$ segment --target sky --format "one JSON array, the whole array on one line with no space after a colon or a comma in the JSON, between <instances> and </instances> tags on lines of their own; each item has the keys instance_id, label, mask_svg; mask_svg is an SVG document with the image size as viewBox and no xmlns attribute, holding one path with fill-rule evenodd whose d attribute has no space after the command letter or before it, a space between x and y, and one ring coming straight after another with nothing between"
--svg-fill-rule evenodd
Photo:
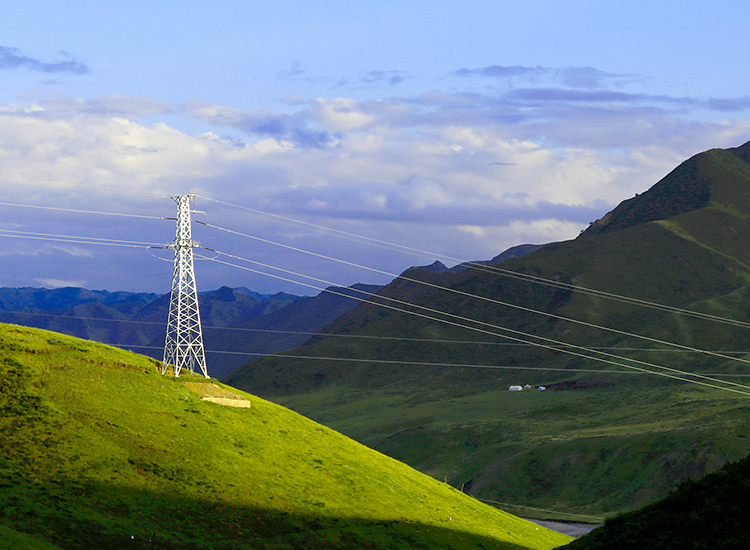
<instances>
[{"instance_id":1,"label":"sky","mask_svg":"<svg viewBox=\"0 0 750 550\"><path fill-rule=\"evenodd\" d=\"M300 2L193 1L121 2L39 0L4 6L0 47L0 286L169 292L173 252L165 248L175 237L176 195L195 193L193 223L198 291L244 286L261 293L315 294L330 284L385 283L409 266L489 259L514 245L569 240L623 200L645 191L688 157L714 147L736 147L750 140L749 3L737 1L462 1Z\"/></svg>"}]
</instances>

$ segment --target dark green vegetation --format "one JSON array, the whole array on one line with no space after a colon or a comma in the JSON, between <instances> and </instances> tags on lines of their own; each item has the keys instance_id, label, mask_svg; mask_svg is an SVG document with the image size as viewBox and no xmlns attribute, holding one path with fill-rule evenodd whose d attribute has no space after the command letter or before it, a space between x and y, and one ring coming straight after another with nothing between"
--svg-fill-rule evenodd
<instances>
[{"instance_id":1,"label":"dark green vegetation","mask_svg":"<svg viewBox=\"0 0 750 550\"><path fill-rule=\"evenodd\" d=\"M122 350L37 329L0 324L0 548L33 550L148 549L233 549L398 548L509 549L552 548L570 539L485 505L450 487L277 405L196 376L161 377L153 360ZM252 407L239 408L207 401L204 396L227 398Z\"/></svg>"},{"instance_id":2,"label":"dark green vegetation","mask_svg":"<svg viewBox=\"0 0 750 550\"><path fill-rule=\"evenodd\" d=\"M727 351L747 362L749 329L700 319L672 311L647 308L571 289L575 285L744 322L750 322L750 143L733 150L711 150L687 160L651 189L623 203L574 240L548 245L531 254L503 262L502 269L559 283L545 286L483 267L456 274L413 269L386 287L373 302L413 311L417 316L365 303L329 325L321 336L283 356L269 357L243 366L224 380L231 385L268 397L478 497L503 503L516 513L549 515L525 506L598 516L639 507L665 495L682 482L700 477L746 455L750 426L750 389L728 386L724 381L750 385L746 362L683 350L626 335L631 333L707 350ZM695 373L719 376L716 385L744 394L640 372L626 366L657 372L665 371L633 360ZM580 356L527 344L543 342L536 337L588 348L571 350ZM616 365L594 361L592 348L616 355ZM546 385L547 391L507 392L513 384ZM562 318L581 320L589 325L572 323Z\"/></svg>"},{"instance_id":3,"label":"dark green vegetation","mask_svg":"<svg viewBox=\"0 0 750 550\"><path fill-rule=\"evenodd\" d=\"M750 547L750 524L747 520L750 510L750 459L746 458L738 462L732 463L698 481L687 482L662 500L637 511L622 515L606 521L604 526L564 547L571 550L675 550L680 549L703 550L745 550Z\"/></svg>"}]
</instances>

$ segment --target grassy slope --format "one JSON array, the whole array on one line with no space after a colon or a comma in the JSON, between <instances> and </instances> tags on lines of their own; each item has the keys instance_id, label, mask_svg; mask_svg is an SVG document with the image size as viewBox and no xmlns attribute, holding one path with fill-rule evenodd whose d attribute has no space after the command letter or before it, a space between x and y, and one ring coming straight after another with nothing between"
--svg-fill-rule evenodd
<instances>
[{"instance_id":1,"label":"grassy slope","mask_svg":"<svg viewBox=\"0 0 750 550\"><path fill-rule=\"evenodd\" d=\"M35 537L13 530L0 524L0 547L4 550L62 550L57 546Z\"/></svg>"},{"instance_id":2,"label":"grassy slope","mask_svg":"<svg viewBox=\"0 0 750 550\"><path fill-rule=\"evenodd\" d=\"M572 550L639 550L643 548L654 550L685 549L744 550L750 546L750 523L746 520L750 509L750 457L726 466L719 471L698 481L685 483L665 498L642 509L608 520L604 526L564 547Z\"/></svg>"},{"instance_id":3,"label":"grassy slope","mask_svg":"<svg viewBox=\"0 0 750 550\"><path fill-rule=\"evenodd\" d=\"M596 362L527 347L364 305L330 326L331 332L444 340L445 344L387 340L322 339L299 349L301 355L339 358L342 362L267 358L234 372L226 382L265 395L430 474L486 499L591 514L636 508L663 495L681 481L700 476L746 454L748 400L744 396L670 382L656 377L608 373L612 368ZM508 261L503 267L553 279L747 321L750 299L750 166L728 151L714 150L685 162L661 184L610 217L622 227L618 231L587 233L573 241L554 244L523 258ZM474 271L456 277L429 273L413 274L460 290L658 338L713 350L746 349L747 331L666 314ZM686 353L634 352L632 348L655 347L644 342L438 291L427 291L398 280L385 290L395 296L488 322L581 345L622 348L621 355L698 372L739 372L744 369L715 358ZM539 368L543 370L445 368L347 362L359 358ZM688 204L674 217L659 219L660 202L671 200L664 187L697 194L700 209L691 211ZM560 384L565 391L510 395L509 384ZM451 340L494 340L495 345L455 345ZM599 374L570 372L572 368L597 370ZM705 204L705 187L710 188L710 200Z\"/></svg>"},{"instance_id":4,"label":"grassy slope","mask_svg":"<svg viewBox=\"0 0 750 550\"><path fill-rule=\"evenodd\" d=\"M128 352L35 329L0 324L0 525L0 548L14 548L23 532L38 541L47 541L64 549L187 548L239 549L286 548L550 548L569 539L489 507L443 484L275 404L232 390L253 403L251 408L228 407L201 400L199 393L216 394L214 383L198 377L168 378L158 374L154 361Z\"/></svg>"}]
</instances>

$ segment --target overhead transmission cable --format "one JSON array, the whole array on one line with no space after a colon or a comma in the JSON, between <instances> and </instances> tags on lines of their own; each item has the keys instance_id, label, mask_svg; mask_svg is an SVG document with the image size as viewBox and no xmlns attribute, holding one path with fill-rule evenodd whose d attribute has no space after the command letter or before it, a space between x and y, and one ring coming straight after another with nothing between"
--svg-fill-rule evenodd
<instances>
[{"instance_id":1,"label":"overhead transmission cable","mask_svg":"<svg viewBox=\"0 0 750 550\"><path fill-rule=\"evenodd\" d=\"M490 341L440 339L354 334L326 333L307 331L300 331L230 326L222 326L201 324L203 329L225 331L307 336L312 337L319 336L327 338L357 339L442 344L451 344L489 346L501 346L536 347L533 343L502 342ZM679 353L694 353L689 350L679 350L659 348L631 348L599 346L584 346L585 350L610 350L622 352ZM86 316L75 315L75 320L133 324L153 325L164 326L161 322ZM35 317L72 318L65 314L14 310L5 310L0 313L10 316L21 315ZM213 353L218 353L259 356L266 356L270 353L252 352L234 352L223 350L209 350ZM747 351L724 350L720 353L731 353L747 355ZM750 376L741 374L714 373L713 376ZM132 344L108 344L116 346L135 346ZM354 300L362 301L355 297L349 297ZM568 346L564 343L561 347Z\"/></svg>"},{"instance_id":2,"label":"overhead transmission cable","mask_svg":"<svg viewBox=\"0 0 750 550\"><path fill-rule=\"evenodd\" d=\"M551 280L545 278L503 269L497 266L490 266L476 262L466 262L462 264L473 269L497 273L512 278L531 281L536 283L563 289L573 290L589 295L607 298L645 307L676 313L701 319L750 328L750 323L725 318L704 313L647 301ZM256 213L334 233L365 240L374 243L421 254L429 254L461 262L460 259L425 251L322 226L237 205L197 195L206 200ZM54 207L1 202L0 205L102 215L166 220L175 218L159 216L154 216ZM276 243L202 222L195 221L223 231L233 232L240 235L309 254L395 277L397 275L383 271L328 257L293 247ZM160 248L157 244L142 243L154 248ZM98 243L81 241L81 244L102 244ZM95 238L89 238L93 240L100 240ZM565 318L573 322L577 321Z\"/></svg>"},{"instance_id":3,"label":"overhead transmission cable","mask_svg":"<svg viewBox=\"0 0 750 550\"><path fill-rule=\"evenodd\" d=\"M708 376L684 371L617 355L522 332L515 330L418 305L361 290L356 290L368 298L358 298L326 288L224 261L217 258L224 256L258 265L329 285L334 283L317 278L298 273L234 255L203 247L218 255L204 258L211 261L315 289L365 301L374 305L402 313L473 331L519 342L530 343L541 348L639 371L643 373L652 374L749 396L750 393L683 377L688 376L739 387L750 390L750 386L713 379ZM669 372L658 372L605 358L607 357L655 368ZM370 301L369 298L376 298L398 304L398 306ZM427 313L421 313L402 308L401 305L423 310ZM541 341L533 342L521 339L519 335ZM448 317L449 319L432 316L435 314ZM512 336L502 333L510 333L517 336Z\"/></svg>"},{"instance_id":4,"label":"overhead transmission cable","mask_svg":"<svg viewBox=\"0 0 750 550\"><path fill-rule=\"evenodd\" d=\"M359 292L374 297L390 300L408 306L416 307L437 314L459 319L463 321L491 327L496 329L550 342L555 345L543 344L509 336L445 320L387 305L370 302L378 306L456 326L462 328L476 331L551 350L570 354L584 358L591 359L649 374L653 374L675 379L743 394L750 395L740 391L664 373L656 372L581 353L573 352L569 348L596 353L622 360L629 361L652 367L679 373L684 376L691 376L721 383L722 381L703 375L678 370L603 352L593 348L588 348L540 337L444 312L364 291L353 289ZM354 297L348 294L339 293L328 288L323 288L241 266L222 261L215 257L205 257L205 259L287 281L350 298L368 301L368 299ZM209 251L243 261L254 263L269 268L284 271L299 276L319 281L330 286L335 283L318 279L251 260L204 247ZM111 242L107 239L101 239L105 242L94 242L90 244L120 245L123 243ZM750 387L730 382L723 383L750 389ZM48 235L34 237L49 239ZM137 243L139 247L146 243ZM131 243L125 246L136 246Z\"/></svg>"},{"instance_id":5,"label":"overhead transmission cable","mask_svg":"<svg viewBox=\"0 0 750 550\"><path fill-rule=\"evenodd\" d=\"M212 228L265 243L277 246L323 259L336 262L396 278L406 281L466 297L539 315L579 325L658 344L672 346L677 348L708 355L724 359L738 361L750 364L750 360L729 356L719 353L692 347L642 335L632 333L613 328L534 309L496 299L470 293L401 275L394 274L379 269L373 268L295 247L237 231L220 227L206 222L196 221L196 223Z\"/></svg>"},{"instance_id":6,"label":"overhead transmission cable","mask_svg":"<svg viewBox=\"0 0 750 550\"><path fill-rule=\"evenodd\" d=\"M139 218L152 219L168 219L163 217L137 214L119 213L114 212L94 211L79 209L34 205L0 202L0 206L9 206L27 208L48 210L65 212L80 213L114 216Z\"/></svg>"},{"instance_id":7,"label":"overhead transmission cable","mask_svg":"<svg viewBox=\"0 0 750 550\"><path fill-rule=\"evenodd\" d=\"M245 332L291 335L307 336L312 337L318 336L328 338L356 339L443 344L455 344L466 345L536 347L533 343L503 342L489 341L440 339L354 334L326 333L307 331L300 331L230 326L222 326L201 324L204 330L211 330ZM587 350L607 350L623 352L680 353L694 353L689 350L679 350L659 348L631 348L599 346L583 346ZM75 315L75 320L133 324L153 325L164 326L161 322L86 316ZM20 315L35 317L72 318L65 314L14 310L5 310L3 313L9 316ZM259 356L266 356L270 353L252 352L234 352L223 350L209 350L213 353L218 353ZM714 376L750 376L750 373L746 374L708 373ZM747 351L724 350L720 353L731 353L747 355ZM133 346L133 344L108 344L118 346ZM363 301L358 298L349 296L352 300ZM567 347L566 343L560 347Z\"/></svg>"},{"instance_id":8,"label":"overhead transmission cable","mask_svg":"<svg viewBox=\"0 0 750 550\"><path fill-rule=\"evenodd\" d=\"M439 285L401 276L404 280L459 294L476 299L487 301L496 304L579 324L590 327L644 340L663 345L667 345L698 353L702 353L725 359L750 363L749 361L740 358L732 357L719 353L652 338L590 323L528 308L494 299L468 293ZM11 235L4 235L0 229L0 236L16 236L22 238L31 238L69 242L80 244L110 244L121 246L159 248L158 244L87 237L62 236L49 234L4 230ZM320 254L228 229L196 220L197 223L219 230L311 255L325 259L342 263L393 277L398 277L398 275ZM169 219L171 218L123 214L48 207L38 207L48 209L81 212L95 214L121 215L159 219ZM36 207L31 205L23 205L7 203L0 203L13 206Z\"/></svg>"},{"instance_id":9,"label":"overhead transmission cable","mask_svg":"<svg viewBox=\"0 0 750 550\"><path fill-rule=\"evenodd\" d=\"M221 201L200 195L196 195L206 200L220 204L241 209L255 213L333 233L370 242L379 245L423 255L428 255L459 262L472 269L496 273L512 278L529 281L557 288L572 290L585 294L614 300L668 312L672 312L701 319L750 328L750 323L726 318L667 305L615 294L552 280L537 276L516 272L498 267L476 262L466 262L460 259L437 253L430 252L352 233L273 214L250 208ZM163 220L172 218L168 217L98 211L1 202L0 205L28 208L33 208L69 212ZM227 231L232 231L224 229L212 226ZM394 275L379 271L384 274ZM254 238L248 235L243 236Z\"/></svg>"},{"instance_id":10,"label":"overhead transmission cable","mask_svg":"<svg viewBox=\"0 0 750 550\"><path fill-rule=\"evenodd\" d=\"M295 355L280 353L271 354L255 352L243 352L207 349L205 353L250 356L275 357L282 358L318 360L383 364L449 368L468 368L498 370L524 370L562 372L580 372L639 375L644 373L622 370L540 367L518 366L488 365L453 363L406 361L377 359L349 358L300 355ZM163 350L163 346L156 346L140 344L117 343L99 342L102 344L128 350L132 348ZM17 339L32 340L48 340L45 338L26 336L22 337L18 336Z\"/></svg>"},{"instance_id":11,"label":"overhead transmission cable","mask_svg":"<svg viewBox=\"0 0 750 550\"><path fill-rule=\"evenodd\" d=\"M656 373L630 365L626 365L602 359L601 357L596 357L571 351L569 348L579 349L585 351L590 351L619 359L647 365L653 367L673 372L677 372L685 376L692 376L711 380L715 382L721 382L702 375L682 371L640 361L632 359L623 358L619 356L576 345L559 342L550 339L528 334L510 329L478 321L433 309L406 303L408 302L396 301L405 305L420 308L437 314L460 319L464 321L492 327L498 330L520 334L529 337L551 342L559 346L566 346L563 348L557 348L546 344L536 343L532 343L538 347L545 348L579 356L584 358L588 358L613 364L627 368L634 369L648 373L657 374L664 376L698 384L710 386L719 388L720 387L693 380L686 379L676 376L663 373ZM5 205L47 209L56 210L68 211L80 213L103 214L121 216L128 216L155 219L168 219L170 218L161 217L137 215L79 210L77 209L70 209L51 207L42 207L9 203L0 203ZM226 229L202 222L197 222L217 229L256 239L306 253L330 259L336 261L340 261L351 264L351 263L302 250L297 248L284 245L231 230ZM468 329L487 333L496 336L527 343L530 343L504 334L495 334L488 331L484 331L475 327L465 326L455 322L450 322L443 319L433 318L433 320L458 326ZM221 261L214 257L205 259L244 269L265 275L269 274L250 269L242 266L238 266L230 263ZM376 304L382 307L385 307L413 315L429 318L428 316L382 304ZM116 244L112 242L108 243L101 242L105 239L90 238L90 242L82 241L75 241L87 244ZM728 359L736 359L731 357L718 355L718 354L695 348L683 347L696 352L707 353ZM277 278L305 286L316 288L321 291L326 289L280 277ZM258 262L235 256L224 253L220 253L221 254L243 261L247 261L262 265ZM152 246L145 243L139 243L125 246ZM678 344L656 341L664 344L673 346L682 347ZM28 238L45 238L49 239L51 237L39 235L34 237L29 236ZM584 323L583 322L561 317L562 319L574 322ZM559 286L558 282L548 281L555 286ZM484 297L474 296L477 298L488 300L493 300ZM512 307L521 307L511 304L502 304ZM379 298L385 298L393 301L394 299L385 297L378 295ZM318 280L327 284L331 285L334 283ZM746 387L739 384L726 383L732 385ZM599 327L605 330L615 330L604 327ZM738 391L727 388L722 388L728 391ZM296 276L308 277L303 275L295 273ZM631 334L630 336L645 338L640 336ZM445 290L454 290L443 287L439 287ZM272 266L266 266L275 269L279 269ZM205 248L218 253L216 250ZM517 276L518 274L514 272L510 272ZM124 243L126 241L121 241L120 244ZM352 296L344 295L347 298ZM538 313L545 314L543 311ZM374 269L372 271L380 271Z\"/></svg>"},{"instance_id":12,"label":"overhead transmission cable","mask_svg":"<svg viewBox=\"0 0 750 550\"><path fill-rule=\"evenodd\" d=\"M86 244L118 246L137 248L146 248L159 246L155 243L151 243L94 237L85 237L34 232L22 231L16 230L0 229L0 236L5 237L21 238L37 240L44 240L58 242L63 242L77 244Z\"/></svg>"},{"instance_id":13,"label":"overhead transmission cable","mask_svg":"<svg viewBox=\"0 0 750 550\"><path fill-rule=\"evenodd\" d=\"M223 205L240 209L286 222L309 227L315 230L328 232L343 237L367 242L375 246L458 262L468 268L486 272L491 272L515 279L528 281L547 286L564 289L573 290L580 293L662 311L671 312L706 320L710 320L732 325L750 328L750 323L677 307L580 286L553 280L529 274L517 272L475 261L467 261L439 253L427 251L328 227L266 212L198 195L203 199Z\"/></svg>"}]
</instances>

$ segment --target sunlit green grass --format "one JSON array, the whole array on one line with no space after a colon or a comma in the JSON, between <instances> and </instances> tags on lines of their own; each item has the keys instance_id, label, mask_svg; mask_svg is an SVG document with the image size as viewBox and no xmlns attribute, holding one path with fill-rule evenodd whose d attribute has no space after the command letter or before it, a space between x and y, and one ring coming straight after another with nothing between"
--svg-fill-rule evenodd
<instances>
[{"instance_id":1,"label":"sunlit green grass","mask_svg":"<svg viewBox=\"0 0 750 550\"><path fill-rule=\"evenodd\" d=\"M200 377L163 377L154 361L125 351L38 330L2 325L0 329L0 447L0 524L65 548L254 548L551 548L569 539L485 505L459 491L270 402L230 389L251 402L251 408L234 408L207 402L183 382L204 382Z\"/></svg>"}]
</instances>

